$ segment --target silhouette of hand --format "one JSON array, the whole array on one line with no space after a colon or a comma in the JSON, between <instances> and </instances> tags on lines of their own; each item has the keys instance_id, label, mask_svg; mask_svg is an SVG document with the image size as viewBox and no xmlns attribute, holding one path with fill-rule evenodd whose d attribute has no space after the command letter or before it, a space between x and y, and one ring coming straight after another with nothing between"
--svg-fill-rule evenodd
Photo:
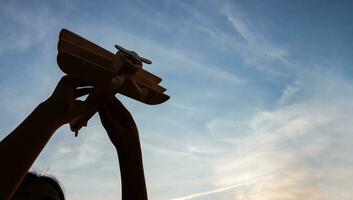
<instances>
[{"instance_id":1,"label":"silhouette of hand","mask_svg":"<svg viewBox=\"0 0 353 200\"><path fill-rule=\"evenodd\" d=\"M127 150L128 148L131 155L131 150L136 149L140 149L139 137L137 128L132 116L130 113L118 99L115 96L99 106L99 114L102 124L106 130L111 141L116 148L119 153L127 154Z\"/></svg>"},{"instance_id":2,"label":"silhouette of hand","mask_svg":"<svg viewBox=\"0 0 353 200\"><path fill-rule=\"evenodd\" d=\"M142 154L137 127L130 113L115 96L99 106L99 113L101 121L108 134L109 138L116 148L118 155L120 169L122 188L122 200L128 200L132 199L137 200L147 200L147 192L143 168Z\"/></svg>"},{"instance_id":3,"label":"silhouette of hand","mask_svg":"<svg viewBox=\"0 0 353 200\"><path fill-rule=\"evenodd\" d=\"M57 115L59 126L69 122L79 116L80 116L89 110L93 105L86 101L76 100L76 98L89 94L93 91L93 87L79 88L77 87L83 87L88 85L68 75L62 77L54 91L52 95L44 102L47 106L47 108L51 109Z\"/></svg>"}]
</instances>

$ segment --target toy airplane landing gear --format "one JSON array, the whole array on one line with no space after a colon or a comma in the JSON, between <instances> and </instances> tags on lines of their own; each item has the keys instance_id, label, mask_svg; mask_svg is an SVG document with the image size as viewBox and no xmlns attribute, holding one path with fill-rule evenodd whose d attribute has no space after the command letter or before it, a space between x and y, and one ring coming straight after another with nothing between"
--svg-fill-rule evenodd
<instances>
[{"instance_id":1,"label":"toy airplane landing gear","mask_svg":"<svg viewBox=\"0 0 353 200\"><path fill-rule=\"evenodd\" d=\"M116 55L76 34L65 29L62 29L59 36L57 62L61 70L65 73L76 78L93 85L96 91L86 99L96 101L101 98L107 98L119 93L139 101L150 105L154 105L162 103L168 100L169 96L163 93L167 90L158 84L163 80L155 75L143 69L143 63L148 64L153 64L150 60L139 56L136 52L128 50L120 46L114 45L118 50ZM74 131L76 137L78 132L97 111L96 108L86 114L77 118L70 123L71 130Z\"/></svg>"}]
</instances>

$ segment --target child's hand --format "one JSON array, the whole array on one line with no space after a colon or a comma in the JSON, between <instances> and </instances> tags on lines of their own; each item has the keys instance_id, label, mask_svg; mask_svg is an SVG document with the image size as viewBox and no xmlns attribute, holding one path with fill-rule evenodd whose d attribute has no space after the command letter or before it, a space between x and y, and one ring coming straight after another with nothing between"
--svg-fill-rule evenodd
<instances>
[{"instance_id":1,"label":"child's hand","mask_svg":"<svg viewBox=\"0 0 353 200\"><path fill-rule=\"evenodd\" d=\"M88 86L87 84L80 81L70 76L63 76L59 82L52 95L44 103L48 109L55 112L51 112L57 115L58 121L60 126L71 121L72 120L88 111L88 109L94 105L90 105L87 101L76 100L76 98L89 94L93 91L93 87L85 88L76 88L81 87Z\"/></svg>"},{"instance_id":2,"label":"child's hand","mask_svg":"<svg viewBox=\"0 0 353 200\"><path fill-rule=\"evenodd\" d=\"M130 155L135 149L140 149L139 137L137 128L132 116L128 110L124 106L116 97L110 98L110 100L99 106L99 113L101 120L102 124L106 130L110 139L113 144L117 149L119 154L123 154L128 153L125 151L130 151Z\"/></svg>"}]
</instances>

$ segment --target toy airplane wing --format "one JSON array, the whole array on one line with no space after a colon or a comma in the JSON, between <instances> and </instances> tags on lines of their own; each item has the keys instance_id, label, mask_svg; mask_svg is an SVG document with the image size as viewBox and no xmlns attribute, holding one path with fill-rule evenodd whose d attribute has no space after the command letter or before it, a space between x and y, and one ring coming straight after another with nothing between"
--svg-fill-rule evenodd
<instances>
[{"instance_id":1,"label":"toy airplane wing","mask_svg":"<svg viewBox=\"0 0 353 200\"><path fill-rule=\"evenodd\" d=\"M169 96L163 93L167 90L159 85L162 80L161 78L143 69L142 68L142 63L151 64L150 60L138 56L137 53L128 50L116 45L118 52L114 54L107 50L70 31L66 29L62 29L59 36L57 62L61 70L65 73L81 80L102 88L108 84L111 84L111 80L121 74L123 70L128 70L134 73L128 77L118 89L117 92L141 102L151 105L159 104L168 100Z\"/></svg>"}]
</instances>

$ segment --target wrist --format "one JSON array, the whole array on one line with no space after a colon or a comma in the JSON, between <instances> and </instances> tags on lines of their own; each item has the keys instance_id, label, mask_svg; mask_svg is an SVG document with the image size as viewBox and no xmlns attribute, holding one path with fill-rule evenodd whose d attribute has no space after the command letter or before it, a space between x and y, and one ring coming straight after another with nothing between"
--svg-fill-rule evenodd
<instances>
[{"instance_id":1,"label":"wrist","mask_svg":"<svg viewBox=\"0 0 353 200\"><path fill-rule=\"evenodd\" d=\"M123 155L119 154L118 155L121 177L124 183L125 182L128 180L143 180L144 183L144 177L143 162L141 154L137 155L133 155L131 154L127 156L126 155L122 156Z\"/></svg>"},{"instance_id":2,"label":"wrist","mask_svg":"<svg viewBox=\"0 0 353 200\"><path fill-rule=\"evenodd\" d=\"M138 138L133 137L129 137L125 138L124 137L120 137L118 143L115 143L114 145L116 149L118 155L121 160L121 162L136 162L140 160L141 160L142 156L141 146Z\"/></svg>"},{"instance_id":3,"label":"wrist","mask_svg":"<svg viewBox=\"0 0 353 200\"><path fill-rule=\"evenodd\" d=\"M147 192L144 173L143 166L142 156L141 153L136 154L134 153L126 154L122 154L122 152L118 152L120 171L122 187L123 198L121 199L141 199L146 200L147 198Z\"/></svg>"},{"instance_id":4,"label":"wrist","mask_svg":"<svg viewBox=\"0 0 353 200\"><path fill-rule=\"evenodd\" d=\"M124 148L124 150L120 149L117 149L117 151L119 162L122 168L125 169L126 167L131 169L137 167L138 169L141 165L142 166L143 161L142 160L142 154L139 147L133 148Z\"/></svg>"},{"instance_id":5,"label":"wrist","mask_svg":"<svg viewBox=\"0 0 353 200\"><path fill-rule=\"evenodd\" d=\"M49 99L47 99L47 100L39 104L39 106L37 107L43 115L44 116L43 120L48 120L48 123L52 125L53 127L58 128L65 124L65 117L60 113L63 113L63 110L57 105Z\"/></svg>"}]
</instances>

